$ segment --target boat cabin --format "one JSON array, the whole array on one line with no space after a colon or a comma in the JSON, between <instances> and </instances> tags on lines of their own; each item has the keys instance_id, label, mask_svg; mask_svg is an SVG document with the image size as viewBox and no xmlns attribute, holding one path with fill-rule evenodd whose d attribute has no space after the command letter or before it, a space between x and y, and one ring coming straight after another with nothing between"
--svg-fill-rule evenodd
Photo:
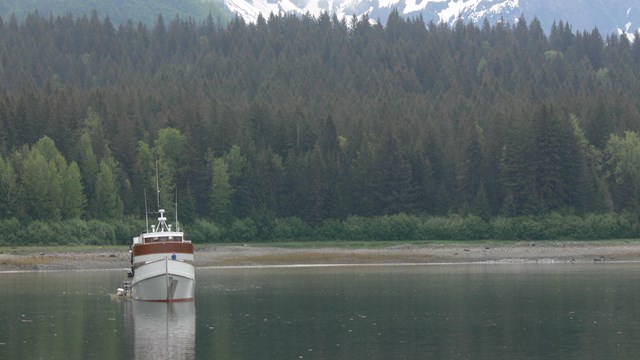
<instances>
[{"instance_id":1,"label":"boat cabin","mask_svg":"<svg viewBox=\"0 0 640 360\"><path fill-rule=\"evenodd\" d=\"M151 232L144 233L137 237L134 237L133 240L134 245L153 243L166 242L183 242L183 232L179 231L172 231L172 225L166 223L166 217L164 217L164 209L159 210L160 215L158 218L158 225L151 225Z\"/></svg>"}]
</instances>

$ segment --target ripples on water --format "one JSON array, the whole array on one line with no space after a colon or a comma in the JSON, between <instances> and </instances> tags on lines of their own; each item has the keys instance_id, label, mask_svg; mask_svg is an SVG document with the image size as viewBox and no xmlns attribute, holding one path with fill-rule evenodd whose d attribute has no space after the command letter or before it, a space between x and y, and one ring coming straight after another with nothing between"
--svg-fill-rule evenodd
<instances>
[{"instance_id":1,"label":"ripples on water","mask_svg":"<svg viewBox=\"0 0 640 360\"><path fill-rule=\"evenodd\" d=\"M572 359L637 359L640 352L640 292L637 285L640 264L519 265L467 265L259 269L199 269L195 302L177 304L149 303L111 300L110 295L119 285L124 272L84 272L0 274L0 359L193 359Z\"/></svg>"}]
</instances>

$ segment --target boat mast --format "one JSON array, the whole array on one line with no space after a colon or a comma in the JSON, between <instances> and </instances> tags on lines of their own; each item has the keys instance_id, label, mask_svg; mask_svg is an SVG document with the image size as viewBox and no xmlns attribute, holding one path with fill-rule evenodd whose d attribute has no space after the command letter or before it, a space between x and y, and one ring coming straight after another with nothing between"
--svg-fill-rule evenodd
<instances>
[{"instance_id":1,"label":"boat mast","mask_svg":"<svg viewBox=\"0 0 640 360\"><path fill-rule=\"evenodd\" d=\"M157 208L160 209L160 196L159 179L158 160L158 158L156 158L156 181L157 202Z\"/></svg>"},{"instance_id":2,"label":"boat mast","mask_svg":"<svg viewBox=\"0 0 640 360\"><path fill-rule=\"evenodd\" d=\"M145 209L146 230L147 234L149 231L149 226L148 213L147 196L146 191L146 187L144 190Z\"/></svg>"},{"instance_id":3,"label":"boat mast","mask_svg":"<svg viewBox=\"0 0 640 360\"><path fill-rule=\"evenodd\" d=\"M177 190L176 188L175 199L175 217L176 231L180 231L179 227L178 218L178 195Z\"/></svg>"}]
</instances>

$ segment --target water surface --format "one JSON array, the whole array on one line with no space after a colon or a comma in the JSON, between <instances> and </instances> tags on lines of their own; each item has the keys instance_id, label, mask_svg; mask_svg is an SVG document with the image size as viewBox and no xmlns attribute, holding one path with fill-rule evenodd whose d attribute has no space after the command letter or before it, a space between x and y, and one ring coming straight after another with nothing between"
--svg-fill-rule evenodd
<instances>
[{"instance_id":1,"label":"water surface","mask_svg":"<svg viewBox=\"0 0 640 360\"><path fill-rule=\"evenodd\" d=\"M197 269L196 302L172 305L114 300L109 296L120 283L124 272L0 273L0 359L341 359L637 359L640 349L640 290L637 285L640 264L510 265L451 265L303 268Z\"/></svg>"}]
</instances>

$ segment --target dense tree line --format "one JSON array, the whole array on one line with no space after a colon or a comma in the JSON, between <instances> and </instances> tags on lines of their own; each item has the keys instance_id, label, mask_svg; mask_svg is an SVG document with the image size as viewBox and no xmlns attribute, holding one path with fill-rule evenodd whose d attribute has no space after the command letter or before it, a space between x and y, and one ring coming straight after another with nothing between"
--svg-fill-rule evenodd
<instances>
[{"instance_id":1,"label":"dense tree line","mask_svg":"<svg viewBox=\"0 0 640 360\"><path fill-rule=\"evenodd\" d=\"M201 23L177 17L167 22L160 16L153 27L129 23L116 27L107 19L68 16L46 18L35 13L19 23L14 17L0 20L0 218L21 220L120 219L126 215L143 216L145 200L154 205L156 182L160 184L160 204L173 211L176 196L181 219L189 223L204 220L229 227L246 218L257 224L273 224L276 219L297 219L312 227L356 217L381 217L402 214L429 216L455 214L490 219L558 213L580 215L639 210L640 204L640 41L630 43L625 36L573 31L568 23L555 23L547 37L538 21L474 25L460 22L451 27L401 17L394 11L384 27L364 17L344 21L324 14L317 17L271 16L246 25L239 17L223 27L210 17ZM264 227L255 226L257 238Z\"/></svg>"}]
</instances>

